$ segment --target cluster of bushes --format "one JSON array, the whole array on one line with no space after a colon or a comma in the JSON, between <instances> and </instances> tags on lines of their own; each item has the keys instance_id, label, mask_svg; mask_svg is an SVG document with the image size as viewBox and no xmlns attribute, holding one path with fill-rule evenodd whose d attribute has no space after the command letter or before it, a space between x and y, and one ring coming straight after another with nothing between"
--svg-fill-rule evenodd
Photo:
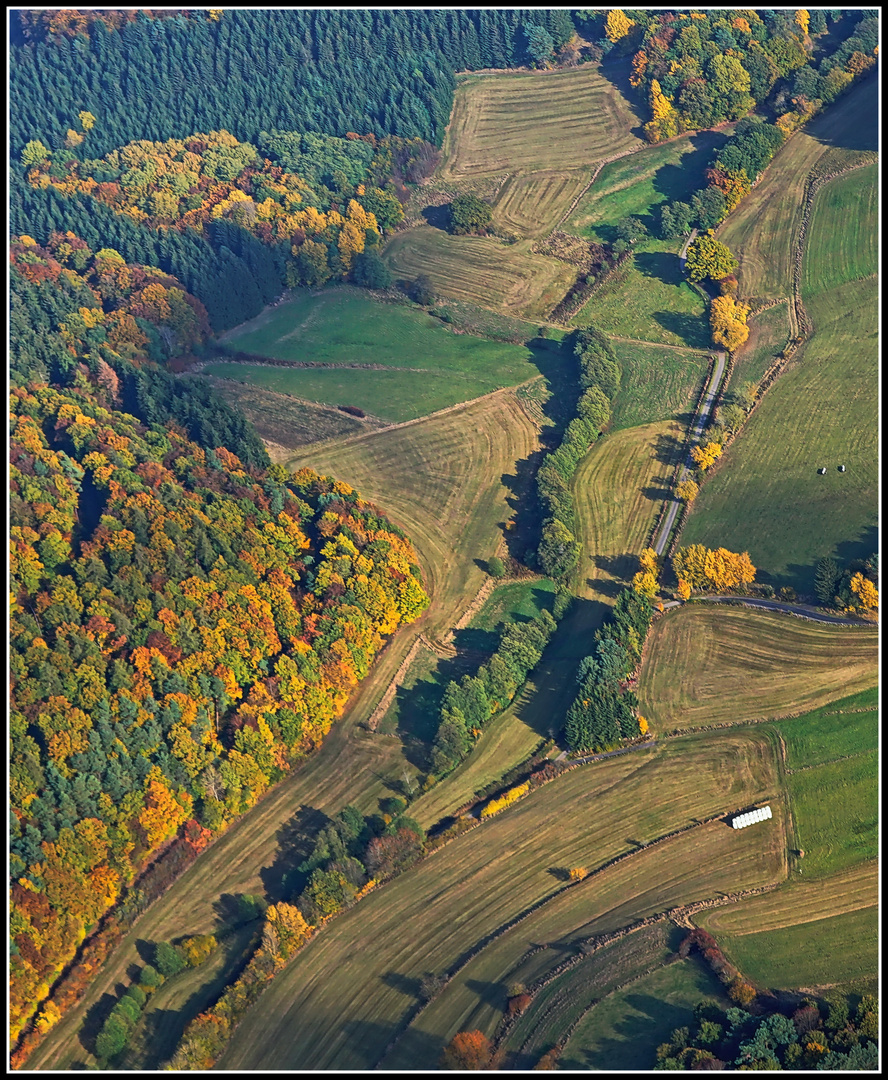
<instances>
[{"instance_id":1,"label":"cluster of bushes","mask_svg":"<svg viewBox=\"0 0 888 1080\"><path fill-rule=\"evenodd\" d=\"M351 905L367 887L409 867L423 854L425 834L420 825L407 814L407 801L393 796L380 802L381 813L364 817L354 806L346 806L318 835L312 852L297 868L298 877L306 883L294 901L308 923L318 924L325 918Z\"/></svg>"},{"instance_id":2,"label":"cluster of bushes","mask_svg":"<svg viewBox=\"0 0 888 1080\"><path fill-rule=\"evenodd\" d=\"M576 415L569 423L559 446L547 456L537 475L537 491L541 503L543 522L541 539L537 552L538 561L544 572L557 580L565 578L576 565L579 555L579 548L574 535L574 508L569 483L579 462L610 420L610 403L619 390L621 374L619 365L607 336L592 328L575 331L564 338L561 347L574 356L578 365L581 391L576 406Z\"/></svg>"},{"instance_id":3,"label":"cluster of bushes","mask_svg":"<svg viewBox=\"0 0 888 1080\"><path fill-rule=\"evenodd\" d=\"M869 1071L878 1069L878 1006L875 997L863 995L852 1015L846 995L842 995L822 1008L813 999L805 999L789 1016L779 1012L753 1015L743 1008L733 1007L723 1012L713 1000L703 1000L694 1007L694 1027L679 1027L657 1050L656 1070L736 1070Z\"/></svg>"},{"instance_id":4,"label":"cluster of bushes","mask_svg":"<svg viewBox=\"0 0 888 1080\"><path fill-rule=\"evenodd\" d=\"M187 969L197 967L208 959L217 945L216 936L209 934L185 937L178 945L163 941L156 943L154 950L155 965L147 964L140 972L138 982L131 984L112 1008L96 1038L95 1053L100 1062L106 1063L124 1050L147 1002L148 996L167 980Z\"/></svg>"},{"instance_id":5,"label":"cluster of bushes","mask_svg":"<svg viewBox=\"0 0 888 1080\"><path fill-rule=\"evenodd\" d=\"M569 750L605 751L620 745L623 740L632 739L646 732L646 722L637 715L637 696L626 687L626 682L639 663L643 644L651 623L653 611L650 599L634 589L625 589L618 598L609 621L595 633L596 642L595 651L581 661L577 675L578 691L566 715L565 736Z\"/></svg>"},{"instance_id":6,"label":"cluster of bushes","mask_svg":"<svg viewBox=\"0 0 888 1080\"><path fill-rule=\"evenodd\" d=\"M530 791L531 787L530 781L527 781L522 784L511 788L498 798L491 800L481 811L480 816L482 820L494 815L505 809L521 798Z\"/></svg>"},{"instance_id":7,"label":"cluster of bushes","mask_svg":"<svg viewBox=\"0 0 888 1080\"><path fill-rule=\"evenodd\" d=\"M751 189L784 141L784 133L776 126L765 122L759 117L749 116L740 121L736 126L732 137L714 153L705 174L708 184L693 195L689 204L678 200L660 205L659 233L663 239L676 239L688 233L694 226L707 231L721 223Z\"/></svg>"},{"instance_id":8,"label":"cluster of bushes","mask_svg":"<svg viewBox=\"0 0 888 1080\"><path fill-rule=\"evenodd\" d=\"M473 676L465 675L459 683L452 679L445 690L439 716L439 725L430 756L431 773L441 776L449 772L467 755L485 723L508 706L531 670L536 666L556 627L556 618L560 618L570 601L570 595L564 590L555 597L554 616L545 610L534 620L507 625L496 652Z\"/></svg>"},{"instance_id":9,"label":"cluster of bushes","mask_svg":"<svg viewBox=\"0 0 888 1080\"><path fill-rule=\"evenodd\" d=\"M835 559L828 557L821 558L816 565L814 590L818 601L823 607L838 608L847 612L872 610L878 606L878 552L867 559L857 559L850 561L844 571Z\"/></svg>"}]
</instances>

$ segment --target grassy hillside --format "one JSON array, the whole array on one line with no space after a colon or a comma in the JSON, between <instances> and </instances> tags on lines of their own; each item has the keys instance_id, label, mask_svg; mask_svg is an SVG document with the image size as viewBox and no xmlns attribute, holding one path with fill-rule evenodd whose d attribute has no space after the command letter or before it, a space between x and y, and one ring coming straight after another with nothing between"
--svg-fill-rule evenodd
<instances>
[{"instance_id":1,"label":"grassy hillside","mask_svg":"<svg viewBox=\"0 0 888 1080\"><path fill-rule=\"evenodd\" d=\"M572 322L576 326L592 325L610 335L693 349L707 349L711 343L705 300L686 280L681 270L678 255L681 245L678 241L645 240L635 244L632 255L585 304Z\"/></svg>"},{"instance_id":2,"label":"grassy hillside","mask_svg":"<svg viewBox=\"0 0 888 1080\"><path fill-rule=\"evenodd\" d=\"M429 277L436 292L446 298L468 301L530 319L543 319L562 298L576 276L576 269L558 260L531 253L528 238L512 245L491 237L452 235L428 224L394 235L386 246L384 256L395 279L412 280L422 273Z\"/></svg>"},{"instance_id":3,"label":"grassy hillside","mask_svg":"<svg viewBox=\"0 0 888 1080\"><path fill-rule=\"evenodd\" d=\"M639 119L618 89L591 64L574 70L548 73L511 73L465 76L458 80L452 113L443 146L442 175L448 178L468 177L490 173L546 170L564 161L574 167L595 162L621 150L643 144L631 131L639 125Z\"/></svg>"},{"instance_id":4,"label":"grassy hillside","mask_svg":"<svg viewBox=\"0 0 888 1080\"><path fill-rule=\"evenodd\" d=\"M663 615L654 625L646 643L638 684L640 709L657 731L778 716L813 708L847 695L850 690L871 688L877 681L877 629L844 628L804 621L777 613L692 604Z\"/></svg>"},{"instance_id":5,"label":"grassy hillside","mask_svg":"<svg viewBox=\"0 0 888 1080\"><path fill-rule=\"evenodd\" d=\"M705 353L624 341L614 341L613 347L622 368L621 387L612 403L611 431L687 416L695 405L707 373L707 359Z\"/></svg>"},{"instance_id":6,"label":"grassy hillside","mask_svg":"<svg viewBox=\"0 0 888 1080\"><path fill-rule=\"evenodd\" d=\"M305 290L226 335L225 342L232 349L272 359L301 362L319 366L292 368L233 363L222 357L204 367L204 375L247 383L243 394L251 400L252 387L336 406L353 404L386 421L401 422L478 397L502 387L519 384L539 374L529 347L455 332L442 322L407 304L380 303L361 290L340 287L314 295ZM253 403L262 412L262 401Z\"/></svg>"},{"instance_id":7,"label":"grassy hillside","mask_svg":"<svg viewBox=\"0 0 888 1080\"><path fill-rule=\"evenodd\" d=\"M680 201L689 202L691 195L703 185L703 173L715 151L727 141L729 131L702 132L655 146L645 147L630 155L605 165L592 185L565 221L564 229L603 244L614 240L613 229L621 219L631 215L639 217L655 236L659 223L659 215L655 209L664 202Z\"/></svg>"},{"instance_id":8,"label":"grassy hillside","mask_svg":"<svg viewBox=\"0 0 888 1080\"><path fill-rule=\"evenodd\" d=\"M792 289L792 263L801 217L805 182L810 170L816 166L829 171L868 157L878 148L878 80L869 78L855 86L832 106L797 133L780 149L757 186L717 231L718 238L738 256L741 293L748 297L768 298L789 297Z\"/></svg>"},{"instance_id":9,"label":"grassy hillside","mask_svg":"<svg viewBox=\"0 0 888 1080\"><path fill-rule=\"evenodd\" d=\"M828 553L846 562L853 557L867 557L877 547L877 297L875 237L877 233L876 166L867 166L827 183L817 194L807 237L802 294L814 326L813 335L771 389L703 487L682 535L682 542L749 550L761 580L790 584L800 593L812 593L814 563ZM847 466L844 475L836 471L839 464ZM826 466L826 475L817 475L819 466ZM855 247L854 238L869 238Z\"/></svg>"},{"instance_id":10,"label":"grassy hillside","mask_svg":"<svg viewBox=\"0 0 888 1080\"><path fill-rule=\"evenodd\" d=\"M504 391L463 408L391 429L325 445L315 445L287 462L292 469L308 464L354 484L365 482L367 497L382 507L390 507L394 518L410 534L421 560L424 576L433 604L424 621L427 632L441 632L453 623L484 580L485 573L473 560L490 556L499 538L501 525L510 515L507 499L511 493L503 479L515 476L516 466L537 447L536 431L512 392Z\"/></svg>"}]
</instances>

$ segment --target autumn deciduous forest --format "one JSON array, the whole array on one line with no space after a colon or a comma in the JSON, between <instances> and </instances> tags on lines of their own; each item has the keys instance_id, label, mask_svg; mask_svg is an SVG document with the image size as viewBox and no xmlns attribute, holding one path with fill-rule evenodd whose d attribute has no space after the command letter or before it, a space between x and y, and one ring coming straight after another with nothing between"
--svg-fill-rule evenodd
<instances>
[{"instance_id":1,"label":"autumn deciduous forest","mask_svg":"<svg viewBox=\"0 0 888 1080\"><path fill-rule=\"evenodd\" d=\"M428 604L408 539L348 486L305 470L291 478L278 466L266 471L247 466L225 448L203 450L174 428L147 426L111 407L114 387L95 387L63 389L32 383L12 393L12 709L13 1029L28 1017L84 936L132 879L136 868L189 821L218 832L322 740L387 636Z\"/></svg>"}]
</instances>

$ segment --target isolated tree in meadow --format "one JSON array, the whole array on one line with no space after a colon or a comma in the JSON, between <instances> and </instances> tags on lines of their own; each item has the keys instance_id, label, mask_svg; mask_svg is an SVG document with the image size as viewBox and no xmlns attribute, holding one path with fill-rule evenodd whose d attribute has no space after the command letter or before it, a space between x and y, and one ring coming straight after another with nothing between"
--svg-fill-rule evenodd
<instances>
[{"instance_id":1,"label":"isolated tree in meadow","mask_svg":"<svg viewBox=\"0 0 888 1080\"><path fill-rule=\"evenodd\" d=\"M466 193L455 197L450 206L451 223L452 231L458 235L482 232L491 221L491 206L474 194Z\"/></svg>"},{"instance_id":2,"label":"isolated tree in meadow","mask_svg":"<svg viewBox=\"0 0 888 1080\"><path fill-rule=\"evenodd\" d=\"M687 275L692 282L699 282L708 277L713 280L720 280L738 268L739 263L728 247L711 236L698 236L688 247L685 267Z\"/></svg>"},{"instance_id":3,"label":"isolated tree in meadow","mask_svg":"<svg viewBox=\"0 0 888 1080\"><path fill-rule=\"evenodd\" d=\"M620 220L615 227L615 231L618 238L631 243L648 235L648 230L639 217L630 215Z\"/></svg>"},{"instance_id":4,"label":"isolated tree in meadow","mask_svg":"<svg viewBox=\"0 0 888 1080\"><path fill-rule=\"evenodd\" d=\"M505 574L505 567L501 558L494 556L487 560L487 570L490 576L495 579L502 578Z\"/></svg>"},{"instance_id":5,"label":"isolated tree in meadow","mask_svg":"<svg viewBox=\"0 0 888 1080\"><path fill-rule=\"evenodd\" d=\"M457 1033L443 1051L440 1062L440 1068L448 1070L488 1070L494 1067L492 1063L493 1053L489 1039L479 1030Z\"/></svg>"},{"instance_id":6,"label":"isolated tree in meadow","mask_svg":"<svg viewBox=\"0 0 888 1080\"><path fill-rule=\"evenodd\" d=\"M414 302L423 306L428 306L435 303L436 297L431 279L426 274L420 274L414 279L409 288L408 294Z\"/></svg>"}]
</instances>

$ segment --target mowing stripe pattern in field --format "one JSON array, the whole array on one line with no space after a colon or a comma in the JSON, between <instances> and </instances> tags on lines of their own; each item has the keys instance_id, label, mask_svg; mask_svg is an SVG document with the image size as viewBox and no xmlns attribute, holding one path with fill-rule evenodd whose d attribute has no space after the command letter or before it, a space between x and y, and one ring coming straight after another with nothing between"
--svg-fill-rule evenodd
<instances>
[{"instance_id":1,"label":"mowing stripe pattern in field","mask_svg":"<svg viewBox=\"0 0 888 1080\"><path fill-rule=\"evenodd\" d=\"M466 77L459 81L443 149L442 175L451 179L521 169L551 169L554 162L569 161L573 166L591 164L620 150L640 145L640 140L629 132L640 123L625 98L592 64L571 71L548 73L509 73Z\"/></svg>"},{"instance_id":2,"label":"mowing stripe pattern in field","mask_svg":"<svg viewBox=\"0 0 888 1080\"><path fill-rule=\"evenodd\" d=\"M876 861L869 861L819 881L795 879L768 893L742 900L733 905L712 909L694 920L714 934L736 936L754 934L766 929L776 929L820 920L836 914L876 906L878 902L878 866Z\"/></svg>"},{"instance_id":3,"label":"mowing stripe pattern in field","mask_svg":"<svg viewBox=\"0 0 888 1080\"><path fill-rule=\"evenodd\" d=\"M802 621L781 614L691 604L663 615L654 625L646 644L638 682L639 707L655 731L665 731L772 717L815 708L850 692L876 684L878 637L876 628L840 628Z\"/></svg>"},{"instance_id":4,"label":"mowing stripe pattern in field","mask_svg":"<svg viewBox=\"0 0 888 1080\"><path fill-rule=\"evenodd\" d=\"M385 257L395 278L409 281L424 273L431 279L435 291L445 296L506 310L510 314L542 318L564 295L568 286L575 280L576 269L558 260L531 253L529 239L510 245L490 237L451 235L430 226L421 226L394 236L385 248Z\"/></svg>"},{"instance_id":5,"label":"mowing stripe pattern in field","mask_svg":"<svg viewBox=\"0 0 888 1080\"><path fill-rule=\"evenodd\" d=\"M365 1069L374 1067L415 1000L403 992L424 971L446 971L481 940L562 886L547 870L552 866L598 866L624 851L695 821L762 798L776 801L776 760L770 742L749 731L712 739L678 739L668 745L576 770L535 792L506 813L440 851L337 918L329 933L322 933L280 973L238 1029L219 1065L226 1069ZM761 859L761 837L744 875L761 881L762 872L781 878L782 850L772 861ZM680 871L680 860L671 859L665 867L672 878ZM688 861L685 868L694 880L696 868ZM645 875L644 888L654 883Z\"/></svg>"},{"instance_id":6,"label":"mowing stripe pattern in field","mask_svg":"<svg viewBox=\"0 0 888 1080\"><path fill-rule=\"evenodd\" d=\"M815 197L804 256L802 282L805 301L831 288L875 274L878 269L879 238L878 221L878 202L879 198L878 165L872 164L837 177L822 186Z\"/></svg>"},{"instance_id":7,"label":"mowing stripe pattern in field","mask_svg":"<svg viewBox=\"0 0 888 1080\"><path fill-rule=\"evenodd\" d=\"M537 446L536 431L511 391L503 391L461 408L401 426L326 445L317 444L287 463L292 469L305 465L348 482L392 515L391 519L405 529L419 555L426 585L434 604L424 618L422 629L436 635L449 628L481 583L484 573L473 561L481 553L493 552L500 537L498 524L510 516L503 476L514 476L517 462L524 460Z\"/></svg>"},{"instance_id":8,"label":"mowing stripe pattern in field","mask_svg":"<svg viewBox=\"0 0 888 1080\"><path fill-rule=\"evenodd\" d=\"M581 941L597 935L611 933L653 914L730 892L780 881L785 874L785 837L780 809L774 825L753 843L746 839L735 843L733 832L720 821L701 826L634 854L560 893L510 930L496 938L456 974L439 997L422 1012L409 1031L381 1064L390 1069L406 1068L420 1035L443 1046L456 1031L479 1028L491 1036L506 1006L506 985L518 981L531 986L577 950Z\"/></svg>"},{"instance_id":9,"label":"mowing stripe pattern in field","mask_svg":"<svg viewBox=\"0 0 888 1080\"><path fill-rule=\"evenodd\" d=\"M514 174L509 177L500 189L492 214L493 224L501 231L524 237L536 238L547 234L556 226L562 215L588 182L589 172L533 172L528 175Z\"/></svg>"}]
</instances>

